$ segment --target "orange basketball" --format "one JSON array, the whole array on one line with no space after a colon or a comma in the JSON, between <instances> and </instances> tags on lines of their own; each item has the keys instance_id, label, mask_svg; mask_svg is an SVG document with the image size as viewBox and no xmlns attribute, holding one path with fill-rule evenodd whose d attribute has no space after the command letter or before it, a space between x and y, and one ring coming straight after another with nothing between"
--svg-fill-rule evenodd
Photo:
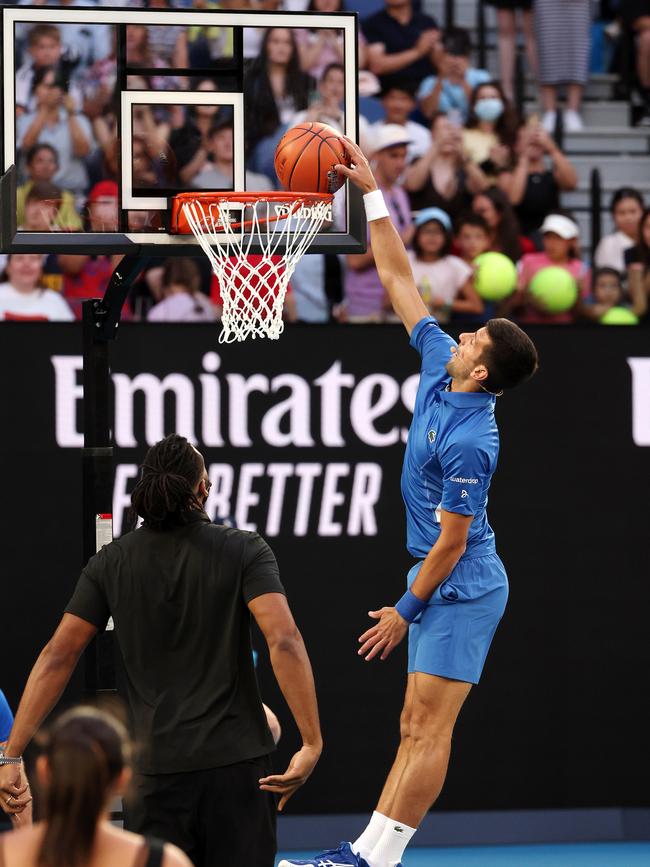
<instances>
[{"instance_id":1,"label":"orange basketball","mask_svg":"<svg viewBox=\"0 0 650 867\"><path fill-rule=\"evenodd\" d=\"M333 169L336 164L350 165L350 161L339 133L331 126L317 122L304 122L289 129L279 142L275 154L275 169L279 180L285 190L300 192L327 193L334 193L344 184L345 177Z\"/></svg>"}]
</instances>

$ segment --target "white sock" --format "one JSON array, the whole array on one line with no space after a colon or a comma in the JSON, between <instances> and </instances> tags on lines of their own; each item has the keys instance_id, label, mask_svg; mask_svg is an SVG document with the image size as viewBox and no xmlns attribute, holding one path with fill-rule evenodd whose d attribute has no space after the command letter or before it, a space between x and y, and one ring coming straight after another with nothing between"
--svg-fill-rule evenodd
<instances>
[{"instance_id":1,"label":"white sock","mask_svg":"<svg viewBox=\"0 0 650 867\"><path fill-rule=\"evenodd\" d=\"M396 867L400 862L407 846L417 829L388 818L381 836L370 854L366 859L371 867Z\"/></svg>"},{"instance_id":2,"label":"white sock","mask_svg":"<svg viewBox=\"0 0 650 867\"><path fill-rule=\"evenodd\" d=\"M371 817L369 824L356 841L351 844L353 852L367 860L376 844L379 842L385 826L389 819L381 813L374 811Z\"/></svg>"}]
</instances>

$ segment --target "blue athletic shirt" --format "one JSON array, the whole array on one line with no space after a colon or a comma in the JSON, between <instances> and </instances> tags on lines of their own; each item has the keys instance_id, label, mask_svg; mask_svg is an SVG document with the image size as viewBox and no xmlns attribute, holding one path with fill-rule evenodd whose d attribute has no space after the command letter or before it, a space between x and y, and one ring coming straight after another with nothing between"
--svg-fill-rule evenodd
<instances>
[{"instance_id":1,"label":"blue athletic shirt","mask_svg":"<svg viewBox=\"0 0 650 867\"><path fill-rule=\"evenodd\" d=\"M0 743L3 743L7 741L13 724L13 716L11 710L3 692L0 689Z\"/></svg>"},{"instance_id":2,"label":"blue athletic shirt","mask_svg":"<svg viewBox=\"0 0 650 867\"><path fill-rule=\"evenodd\" d=\"M434 317L427 317L418 322L412 332L410 343L422 355L421 376L405 452L401 484L407 519L407 549L415 558L424 559L439 538L441 510L474 517L469 530L466 549L462 559L495 553L494 533L488 522L486 511L490 481L496 467L499 448L499 435L494 413L496 397L485 392L452 392L446 390L451 379L445 367L452 357L451 348L458 344L441 329Z\"/></svg>"}]
</instances>

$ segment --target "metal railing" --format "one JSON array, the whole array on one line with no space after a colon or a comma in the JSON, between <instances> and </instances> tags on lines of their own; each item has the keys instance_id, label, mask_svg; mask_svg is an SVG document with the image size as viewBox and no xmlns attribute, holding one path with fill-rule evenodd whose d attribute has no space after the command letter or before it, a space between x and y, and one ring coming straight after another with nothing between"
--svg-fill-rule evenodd
<instances>
[{"instance_id":1,"label":"metal railing","mask_svg":"<svg viewBox=\"0 0 650 867\"><path fill-rule=\"evenodd\" d=\"M600 241L602 232L602 178L600 170L597 167L592 169L590 176L590 195L589 202L591 222L591 260L593 263L596 249Z\"/></svg>"}]
</instances>

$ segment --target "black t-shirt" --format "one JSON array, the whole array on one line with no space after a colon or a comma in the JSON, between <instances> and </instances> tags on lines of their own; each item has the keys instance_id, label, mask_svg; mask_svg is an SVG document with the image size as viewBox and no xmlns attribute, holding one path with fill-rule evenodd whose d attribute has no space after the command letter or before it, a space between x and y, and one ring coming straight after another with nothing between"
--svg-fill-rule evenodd
<instances>
[{"instance_id":1,"label":"black t-shirt","mask_svg":"<svg viewBox=\"0 0 650 867\"><path fill-rule=\"evenodd\" d=\"M361 21L361 27L368 44L383 43L387 54L395 54L414 48L423 30L438 29L437 21L430 16L415 10L408 24L402 24L384 10L382 10ZM425 77L435 74L435 69L427 56L391 74L379 76L383 90L405 81L422 81Z\"/></svg>"},{"instance_id":2,"label":"black t-shirt","mask_svg":"<svg viewBox=\"0 0 650 867\"><path fill-rule=\"evenodd\" d=\"M523 235L530 235L539 229L548 213L555 211L559 206L559 187L552 171L546 170L542 172L533 172L528 175L526 186L522 200L515 208Z\"/></svg>"},{"instance_id":3,"label":"black t-shirt","mask_svg":"<svg viewBox=\"0 0 650 867\"><path fill-rule=\"evenodd\" d=\"M171 773L219 767L270 753L274 747L261 702L254 669L250 635L251 617L246 603L265 593L284 593L274 553L259 535L212 524L205 513L196 511L187 524L161 532L142 527L102 548L85 566L66 611L103 629L110 615L114 618L116 638L125 668L125 695L131 714L136 740L142 750L135 761L139 773Z\"/></svg>"}]
</instances>

